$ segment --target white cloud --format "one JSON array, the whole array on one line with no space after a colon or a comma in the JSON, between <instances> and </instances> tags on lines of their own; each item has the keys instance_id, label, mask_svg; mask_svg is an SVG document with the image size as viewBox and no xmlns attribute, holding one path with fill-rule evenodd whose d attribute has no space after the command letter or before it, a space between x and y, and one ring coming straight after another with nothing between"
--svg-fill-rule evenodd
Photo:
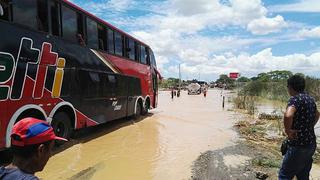
<instances>
[{"instance_id":1,"label":"white cloud","mask_svg":"<svg viewBox=\"0 0 320 180\"><path fill-rule=\"evenodd\" d=\"M278 5L270 7L273 11L278 12L320 12L320 5L319 0L301 0L295 3L288 4L282 5Z\"/></svg>"},{"instance_id":2,"label":"white cloud","mask_svg":"<svg viewBox=\"0 0 320 180\"><path fill-rule=\"evenodd\" d=\"M302 38L320 38L320 26L310 29L302 29L302 30L298 32L298 36Z\"/></svg>"},{"instance_id":3,"label":"white cloud","mask_svg":"<svg viewBox=\"0 0 320 180\"><path fill-rule=\"evenodd\" d=\"M112 0L107 3L92 3L90 7L96 7L97 9L91 8L91 12L95 11L100 12L99 16L106 19L107 21L116 23L116 27L125 27L130 30L132 35L151 46L155 53L157 61L158 67L164 77L177 76L177 64L181 63L181 69L183 73L183 77L197 78L199 72L208 80L213 80L214 76L224 73L228 73L232 71L238 71L244 74L253 75L258 72L279 69L298 70L299 68L306 72L313 70L320 67L314 59L319 58L319 54L315 53L309 56L300 54L279 57L273 55L271 49L266 49L253 55L243 52L249 49L251 45L256 45L261 48L268 47L280 41L284 41L292 40L292 36L298 39L295 34L287 37L273 36L272 38L263 36L259 37L253 36L246 36L227 34L222 32L228 27L234 27L234 29L245 30L249 31L255 35L262 35L281 31L284 28L289 26L282 16L276 14L271 16L267 9L263 4L261 0L227 0L227 3L221 3L221 0L168 0L164 2L154 1L146 1ZM151 13L146 16L131 17L127 14L125 19L121 11L132 10L137 10L141 11L143 6L143 12ZM105 16L104 12L109 12L111 11L118 11L115 16ZM311 64L315 65L310 68L306 66ZM150 4L145 5L146 2Z\"/></svg>"},{"instance_id":4,"label":"white cloud","mask_svg":"<svg viewBox=\"0 0 320 180\"><path fill-rule=\"evenodd\" d=\"M211 57L210 59L196 65L190 65L187 61L183 63L182 68L182 73L185 77L187 76L193 78L195 74L201 72L205 80L211 80L216 77L220 74L227 74L234 71L242 73L245 76L253 76L258 74L258 73L271 71L272 70L289 70L293 72L300 72L308 74L312 74L317 73L320 67L320 52L311 54L310 56L303 54L295 54L283 56L273 56L271 48L267 48L253 55L243 54L236 55L228 54L216 56Z\"/></svg>"},{"instance_id":5,"label":"white cloud","mask_svg":"<svg viewBox=\"0 0 320 180\"><path fill-rule=\"evenodd\" d=\"M111 8L117 11L123 11L128 9L133 3L133 1L129 0L111 0L107 2L106 5L106 6Z\"/></svg>"},{"instance_id":6,"label":"white cloud","mask_svg":"<svg viewBox=\"0 0 320 180\"><path fill-rule=\"evenodd\" d=\"M281 31L281 29L286 27L287 25L282 16L278 15L277 16L273 18L261 17L263 18L253 20L248 24L247 29L253 33L254 34L259 35L263 35L267 34Z\"/></svg>"}]
</instances>

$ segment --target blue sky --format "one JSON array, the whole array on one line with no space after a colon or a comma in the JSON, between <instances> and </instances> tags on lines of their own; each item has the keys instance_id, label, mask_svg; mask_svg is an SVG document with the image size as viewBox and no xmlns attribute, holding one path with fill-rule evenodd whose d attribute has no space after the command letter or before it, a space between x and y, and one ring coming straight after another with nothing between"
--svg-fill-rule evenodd
<instances>
[{"instance_id":1,"label":"blue sky","mask_svg":"<svg viewBox=\"0 0 320 180\"><path fill-rule=\"evenodd\" d=\"M188 79L199 78L208 81L213 81L221 74L227 74L231 72L239 72L244 76L252 77L261 72L266 72L272 70L289 70L295 72L301 72L313 76L320 77L320 4L318 0L198 0L72 0L72 2L150 45L155 53L159 69L164 77L178 77L178 66L181 65L182 79Z\"/></svg>"}]
</instances>

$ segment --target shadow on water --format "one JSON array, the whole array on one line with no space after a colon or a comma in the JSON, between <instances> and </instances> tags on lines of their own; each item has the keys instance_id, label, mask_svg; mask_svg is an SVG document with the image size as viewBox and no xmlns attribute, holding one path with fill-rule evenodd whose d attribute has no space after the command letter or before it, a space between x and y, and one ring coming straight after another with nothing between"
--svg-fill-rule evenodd
<instances>
[{"instance_id":1,"label":"shadow on water","mask_svg":"<svg viewBox=\"0 0 320 180\"><path fill-rule=\"evenodd\" d=\"M152 112L147 114L148 115L141 116L137 118L132 117L128 117L116 120L111 121L103 124L91 127L89 127L74 131L71 139L66 143L53 149L53 155L57 154L77 144L81 143L85 143L104 135L108 134L121 128L132 125L139 122L144 120L149 117L153 116ZM8 150L0 151L0 166L9 164L12 160L12 154L9 148ZM89 171L84 173L86 174L89 172L91 172L95 169L89 169L87 170Z\"/></svg>"}]
</instances>

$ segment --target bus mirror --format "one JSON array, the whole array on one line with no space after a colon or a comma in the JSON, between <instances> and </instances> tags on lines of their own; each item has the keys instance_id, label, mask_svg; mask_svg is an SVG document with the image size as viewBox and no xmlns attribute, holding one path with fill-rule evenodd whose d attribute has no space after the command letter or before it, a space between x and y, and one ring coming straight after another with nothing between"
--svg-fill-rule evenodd
<instances>
[{"instance_id":1,"label":"bus mirror","mask_svg":"<svg viewBox=\"0 0 320 180\"><path fill-rule=\"evenodd\" d=\"M4 15L4 11L2 5L0 3L0 16L3 16Z\"/></svg>"}]
</instances>

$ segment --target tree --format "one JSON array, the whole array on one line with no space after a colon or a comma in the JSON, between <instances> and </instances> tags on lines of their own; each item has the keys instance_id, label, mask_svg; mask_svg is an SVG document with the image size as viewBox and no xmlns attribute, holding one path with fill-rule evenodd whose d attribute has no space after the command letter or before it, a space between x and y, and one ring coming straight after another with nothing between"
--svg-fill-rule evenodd
<instances>
[{"instance_id":1,"label":"tree","mask_svg":"<svg viewBox=\"0 0 320 180\"><path fill-rule=\"evenodd\" d=\"M249 82L250 80L250 79L244 76L243 76L239 78L238 77L237 82Z\"/></svg>"},{"instance_id":2,"label":"tree","mask_svg":"<svg viewBox=\"0 0 320 180\"><path fill-rule=\"evenodd\" d=\"M220 78L216 80L216 83L221 84L226 84L227 87L234 87L234 84L235 80L230 78L226 75L224 74L222 74L218 77Z\"/></svg>"},{"instance_id":3,"label":"tree","mask_svg":"<svg viewBox=\"0 0 320 180\"><path fill-rule=\"evenodd\" d=\"M262 82L277 82L282 81L287 79L294 74L290 71L282 70L274 70L276 71L271 71L266 73L262 73L258 74L258 76L250 79L254 80L258 80Z\"/></svg>"},{"instance_id":4,"label":"tree","mask_svg":"<svg viewBox=\"0 0 320 180\"><path fill-rule=\"evenodd\" d=\"M163 88L167 88L178 87L179 85L179 79L175 78L170 78L166 79L163 79L161 82L160 87Z\"/></svg>"}]
</instances>

